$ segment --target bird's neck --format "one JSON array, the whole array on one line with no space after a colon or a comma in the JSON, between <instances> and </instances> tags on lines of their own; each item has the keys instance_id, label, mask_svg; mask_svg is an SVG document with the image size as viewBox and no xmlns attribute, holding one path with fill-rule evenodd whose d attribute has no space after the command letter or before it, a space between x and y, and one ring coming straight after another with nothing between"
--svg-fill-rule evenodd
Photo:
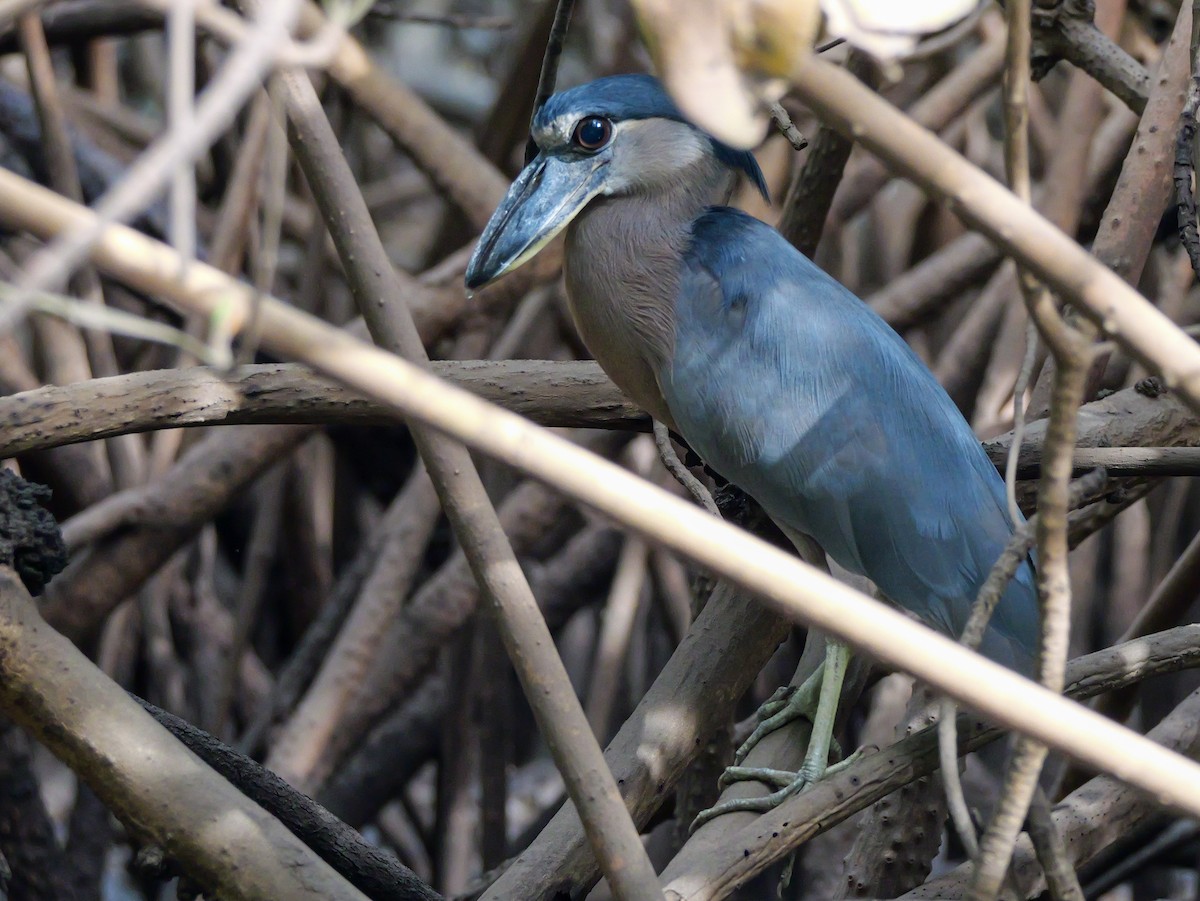
<instances>
[{"instance_id":1,"label":"bird's neck","mask_svg":"<svg viewBox=\"0 0 1200 901\"><path fill-rule=\"evenodd\" d=\"M673 355L676 296L679 282L679 267L690 240L692 224L709 206L727 201L734 177L715 161L704 161L671 185L643 193L597 198L581 211L566 231L564 270L570 310L584 342L607 373L627 395L662 422L671 422L657 384L657 375Z\"/></svg>"}]
</instances>

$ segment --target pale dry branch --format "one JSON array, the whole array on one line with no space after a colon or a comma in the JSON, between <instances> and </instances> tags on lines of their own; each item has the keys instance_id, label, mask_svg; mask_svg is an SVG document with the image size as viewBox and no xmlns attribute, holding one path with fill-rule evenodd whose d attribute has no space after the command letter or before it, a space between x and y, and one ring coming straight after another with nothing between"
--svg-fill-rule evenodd
<instances>
[{"instance_id":1,"label":"pale dry branch","mask_svg":"<svg viewBox=\"0 0 1200 901\"><path fill-rule=\"evenodd\" d=\"M246 99L256 89L264 72L274 64L277 50L287 38L301 0L272 0L246 37L229 56L221 70L202 95L186 130L173 129L157 140L139 157L138 161L95 205L96 217L78 229L58 235L25 265L18 287L24 292L53 291L60 288L79 263L86 259L88 249L109 223L122 221L136 214L152 201L177 168L194 160L229 124ZM0 334L10 330L29 305L20 298L0 309Z\"/></svg>"},{"instance_id":2,"label":"pale dry branch","mask_svg":"<svg viewBox=\"0 0 1200 901\"><path fill-rule=\"evenodd\" d=\"M449 386L431 374L268 297L262 303L265 345L283 356L294 357L454 437L556 487L613 517L641 534L752 590L774 609L833 633L864 652L905 670L1006 727L1026 733L1095 768L1110 772L1183 808L1200 812L1200 767L1085 709L1031 683L768 545L513 415ZM236 329L249 313L250 289L199 263L181 276L171 249L122 226L112 226L92 248L94 262L116 276L189 310L207 314L223 308ZM0 172L0 216L12 225L48 234L93 220L93 214L8 172ZM822 71L819 83L842 76ZM1092 284L1108 285L1103 276Z\"/></svg>"}]
</instances>

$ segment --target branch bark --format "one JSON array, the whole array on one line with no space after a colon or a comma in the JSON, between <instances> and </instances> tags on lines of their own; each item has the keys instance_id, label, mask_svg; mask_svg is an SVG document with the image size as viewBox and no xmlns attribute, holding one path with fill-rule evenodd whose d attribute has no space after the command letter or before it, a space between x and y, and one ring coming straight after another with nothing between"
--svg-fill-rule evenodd
<instances>
[{"instance_id":1,"label":"branch bark","mask_svg":"<svg viewBox=\"0 0 1200 901\"><path fill-rule=\"evenodd\" d=\"M869 753L726 837L725 843L698 860L678 858L661 874L668 901L716 901L811 838L901 787L933 772L937 767L937 726L931 726L889 747ZM1068 696L1083 699L1166 672L1200 666L1200 626L1189 625L1072 660L1068 668ZM1001 737L999 730L984 728L977 719L964 715L959 717L959 754L965 754ZM962 897L965 883L958 892L928 897Z\"/></svg>"}]
</instances>

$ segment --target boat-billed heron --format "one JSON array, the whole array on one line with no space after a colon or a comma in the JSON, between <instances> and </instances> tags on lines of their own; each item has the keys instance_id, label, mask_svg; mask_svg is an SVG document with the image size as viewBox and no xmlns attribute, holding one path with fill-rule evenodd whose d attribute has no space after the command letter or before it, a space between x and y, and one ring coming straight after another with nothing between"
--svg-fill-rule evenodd
<instances>
[{"instance_id":1,"label":"boat-billed heron","mask_svg":"<svg viewBox=\"0 0 1200 901\"><path fill-rule=\"evenodd\" d=\"M725 204L739 176L766 190L753 155L732 150L686 121L655 78L627 74L598 80L552 96L535 117L532 137L538 149L490 220L467 268L467 287L476 289L523 264L565 228L564 272L569 307L583 341L619 389L683 438L710 468L751 495L802 551L812 540L844 569L869 577L887 598L947 635L961 634L977 592L1013 532L1001 479L950 397L904 341L864 303L794 248L772 227ZM803 767L765 803L774 803L824 774L847 650L830 641L823 667L771 722L809 714L815 724ZM983 641L982 653L1018 671L1030 673L1039 629L1033 567L1027 560L1007 588Z\"/></svg>"}]
</instances>

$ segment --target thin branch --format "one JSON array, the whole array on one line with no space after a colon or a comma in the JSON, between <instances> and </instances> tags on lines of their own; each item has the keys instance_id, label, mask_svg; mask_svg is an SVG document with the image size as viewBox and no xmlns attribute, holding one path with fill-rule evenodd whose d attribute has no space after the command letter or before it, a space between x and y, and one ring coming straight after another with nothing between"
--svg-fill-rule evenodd
<instances>
[{"instance_id":1,"label":"thin branch","mask_svg":"<svg viewBox=\"0 0 1200 901\"><path fill-rule=\"evenodd\" d=\"M657 421L653 421L653 435L660 459L667 470L688 492L697 503L711 514L719 517L721 515L716 503L705 485L690 472L679 458L672 444L670 432L666 425Z\"/></svg>"},{"instance_id":2,"label":"thin branch","mask_svg":"<svg viewBox=\"0 0 1200 901\"><path fill-rule=\"evenodd\" d=\"M960 639L965 646L976 650L981 642L989 621L1008 585L1035 545L1038 516L1017 524L1004 550L994 564L978 593ZM966 806L956 765L952 765L957 745L957 722L955 704L944 697L939 703L938 734L940 760L950 813L960 837L970 856L975 857L978 852L974 825ZM1108 482L1104 470L1097 470L1070 485L1069 508L1074 509L1094 499Z\"/></svg>"},{"instance_id":3,"label":"thin branch","mask_svg":"<svg viewBox=\"0 0 1200 901\"><path fill-rule=\"evenodd\" d=\"M1122 779L1200 814L1200 767L978 655L759 540L522 419L449 386L412 364L364 343L270 297L263 301L264 343L273 353L297 358L405 413L556 487L657 542L750 589L774 609L836 635L870 655L901 668L1006 727L1026 733L1091 766L1121 773ZM112 226L92 249L95 263L145 290L167 297L183 308L208 314L223 308L236 328L245 319L251 298L248 289L200 263L180 277L172 250L123 226ZM92 213L7 171L0 171L0 215L12 224L46 233L93 220Z\"/></svg>"},{"instance_id":4,"label":"thin branch","mask_svg":"<svg viewBox=\"0 0 1200 901\"><path fill-rule=\"evenodd\" d=\"M411 433L482 592L491 609L515 669L570 796L581 815L613 895L622 899L653 899L657 893L655 873L594 737L545 623L466 447L413 421ZM396 274L372 222L371 216L307 75L288 73L279 76L279 90L288 110L289 138L342 260L353 294L376 343L425 367L430 363L414 320L403 299L409 292ZM271 343L270 300L258 301L265 342Z\"/></svg>"},{"instance_id":5,"label":"thin branch","mask_svg":"<svg viewBox=\"0 0 1200 901\"><path fill-rule=\"evenodd\" d=\"M842 129L926 191L942 199L973 226L987 234L1052 289L1077 306L1148 368L1162 375L1169 386L1177 388L1194 409L1200 410L1200 347L1136 291L1051 224L970 163L840 69L812 56L801 59L792 87L820 117Z\"/></svg>"},{"instance_id":6,"label":"thin branch","mask_svg":"<svg viewBox=\"0 0 1200 901\"><path fill-rule=\"evenodd\" d=\"M1082 402L1090 358L1081 339L1066 332L1069 328L1051 308L1041 318L1034 314L1042 333L1055 354L1058 364L1046 438L1047 459L1040 481L1038 496L1038 585L1041 610L1042 632L1038 671L1039 681L1052 691L1062 691L1069 637L1071 587L1068 566L1067 518L1072 455L1077 435L1077 410ZM982 839L972 876L969 897L985 901L995 898L1008 870L1016 840L1027 813L1047 751L1045 745L1022 735L1016 742L1001 792L1001 801ZM1044 296L1044 306L1050 308L1049 297Z\"/></svg>"},{"instance_id":7,"label":"thin branch","mask_svg":"<svg viewBox=\"0 0 1200 901\"><path fill-rule=\"evenodd\" d=\"M575 4L575 0L558 0L544 55L533 108L534 116L555 91L559 64Z\"/></svg>"}]
</instances>

